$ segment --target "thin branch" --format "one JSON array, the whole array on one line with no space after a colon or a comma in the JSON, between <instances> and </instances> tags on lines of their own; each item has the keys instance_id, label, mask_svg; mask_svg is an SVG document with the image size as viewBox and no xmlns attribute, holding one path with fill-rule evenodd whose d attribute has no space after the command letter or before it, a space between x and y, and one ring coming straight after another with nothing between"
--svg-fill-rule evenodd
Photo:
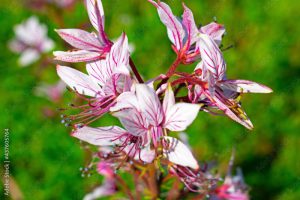
<instances>
[{"instance_id":1,"label":"thin branch","mask_svg":"<svg viewBox=\"0 0 300 200\"><path fill-rule=\"evenodd\" d=\"M131 57L130 58L129 63L132 70L139 83L144 83L144 81L140 75Z\"/></svg>"}]
</instances>

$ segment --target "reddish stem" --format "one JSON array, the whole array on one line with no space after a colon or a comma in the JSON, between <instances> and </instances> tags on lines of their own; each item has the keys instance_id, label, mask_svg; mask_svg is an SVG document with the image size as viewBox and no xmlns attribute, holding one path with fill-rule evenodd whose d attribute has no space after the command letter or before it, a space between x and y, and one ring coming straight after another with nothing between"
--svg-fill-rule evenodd
<instances>
[{"instance_id":1,"label":"reddish stem","mask_svg":"<svg viewBox=\"0 0 300 200\"><path fill-rule=\"evenodd\" d=\"M144 83L144 82L137 69L131 57L130 58L129 63L132 70L139 83Z\"/></svg>"}]
</instances>

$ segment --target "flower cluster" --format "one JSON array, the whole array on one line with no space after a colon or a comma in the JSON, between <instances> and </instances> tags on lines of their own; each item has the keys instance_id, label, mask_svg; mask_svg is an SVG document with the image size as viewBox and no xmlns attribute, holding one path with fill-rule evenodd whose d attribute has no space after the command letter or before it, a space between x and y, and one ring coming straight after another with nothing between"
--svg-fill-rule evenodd
<instances>
[{"instance_id":1,"label":"flower cluster","mask_svg":"<svg viewBox=\"0 0 300 200\"><path fill-rule=\"evenodd\" d=\"M57 72L60 78L81 98L87 101L85 105L71 106L82 111L78 113L67 117L63 121L73 124L72 136L93 145L111 149L104 154L99 151L98 156L113 168L118 169L123 166L138 166L149 170L155 168L158 172L166 170L172 175L178 178L191 191L207 194L226 192L228 186L221 187L216 191L212 191L218 179L200 167L188 146L173 136L172 132L182 132L195 120L199 111L205 111L211 113L222 113L249 129L253 129L253 125L241 107L239 96L244 93L266 93L273 92L269 87L250 81L226 79L226 64L219 46L225 31L224 26L215 22L198 28L195 23L192 11L183 3L184 12L181 19L174 15L168 5L162 2L149 0L157 9L160 19L165 26L174 51L177 57L166 73L158 76L148 81L144 81L131 58L126 34L122 33L114 43L108 37L104 29L104 13L101 0L87 0L86 5L89 18L95 30L91 33L80 29L62 29L56 30L60 37L75 48L70 51L54 51L55 59L66 62L85 62L87 74L66 66L57 65ZM110 114L120 120L122 126L91 127L90 124L105 114ZM188 73L178 71L180 65L188 66L194 62L198 63L195 69ZM235 181L227 179L226 185L234 185ZM234 199L246 199L240 198L228 197L217 195L221 198Z\"/></svg>"}]
</instances>

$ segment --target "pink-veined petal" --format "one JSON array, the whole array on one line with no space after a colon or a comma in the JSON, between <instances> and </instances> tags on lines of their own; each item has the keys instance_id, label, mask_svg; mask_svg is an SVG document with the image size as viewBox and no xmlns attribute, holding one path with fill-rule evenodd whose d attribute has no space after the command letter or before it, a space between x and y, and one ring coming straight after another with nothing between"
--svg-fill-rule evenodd
<instances>
[{"instance_id":1,"label":"pink-veined petal","mask_svg":"<svg viewBox=\"0 0 300 200\"><path fill-rule=\"evenodd\" d=\"M164 154L170 162L171 162L178 165L186 167L189 167L193 169L198 169L199 167L198 163L194 157L192 153L187 146L180 141L175 138L167 136L165 136L164 139L167 140L168 144L164 144L164 151L163 149Z\"/></svg>"},{"instance_id":2,"label":"pink-veined petal","mask_svg":"<svg viewBox=\"0 0 300 200\"><path fill-rule=\"evenodd\" d=\"M71 45L76 48L89 51L102 51L102 45L96 37L92 34L83 30L77 29L58 29L60 30L56 30L56 31L62 39L63 39Z\"/></svg>"},{"instance_id":3,"label":"pink-veined petal","mask_svg":"<svg viewBox=\"0 0 300 200\"><path fill-rule=\"evenodd\" d=\"M209 70L213 75L216 80L222 80L225 75L226 67L225 61L224 61L222 53L219 48L216 44L208 35L202 34L201 33L198 44L198 48L200 49L201 56L203 63L203 70Z\"/></svg>"},{"instance_id":4,"label":"pink-veined petal","mask_svg":"<svg viewBox=\"0 0 300 200\"><path fill-rule=\"evenodd\" d=\"M61 61L74 63L79 62L88 62L97 60L101 58L102 56L102 55L96 52L92 52L84 50L80 50L76 51L69 51L71 52L57 51L53 52L54 56L55 56L55 60L59 60Z\"/></svg>"},{"instance_id":5,"label":"pink-veined petal","mask_svg":"<svg viewBox=\"0 0 300 200\"><path fill-rule=\"evenodd\" d=\"M75 130L72 134L72 136L84 141L93 145L102 146L110 146L121 143L122 142L120 138L121 135L126 133L126 131L119 127L115 126L101 127L97 128L87 127L86 126Z\"/></svg>"},{"instance_id":6,"label":"pink-veined petal","mask_svg":"<svg viewBox=\"0 0 300 200\"><path fill-rule=\"evenodd\" d=\"M171 109L166 113L165 114L165 120L164 127L172 131L184 131L195 119L196 118L200 108L200 106L196 104L184 103L178 103L171 107Z\"/></svg>"},{"instance_id":7,"label":"pink-veined petal","mask_svg":"<svg viewBox=\"0 0 300 200\"><path fill-rule=\"evenodd\" d=\"M249 118L248 117L239 104L235 104L237 105L231 103L230 102L230 100L228 100L224 97L220 96L217 92L216 94L213 98L215 102L217 107L221 110L229 117L233 120L239 123L244 126L250 130L254 129L253 128L253 125ZM226 101L229 102L229 103L226 104ZM229 104L231 105L226 105L228 104Z\"/></svg>"},{"instance_id":8,"label":"pink-veined petal","mask_svg":"<svg viewBox=\"0 0 300 200\"><path fill-rule=\"evenodd\" d=\"M183 46L182 41L183 43L185 33L184 28L183 28L181 23L172 12L172 11L169 6L165 3L159 1L158 3L152 0L147 0L151 3L157 8L160 19L162 22L167 28L167 30L169 38L174 45L175 45L178 50L182 48Z\"/></svg>"},{"instance_id":9,"label":"pink-veined petal","mask_svg":"<svg viewBox=\"0 0 300 200\"><path fill-rule=\"evenodd\" d=\"M101 93L102 91L101 87L94 82L89 76L79 71L69 67L57 65L57 72L60 78L71 88L81 94L94 97Z\"/></svg>"},{"instance_id":10,"label":"pink-veined petal","mask_svg":"<svg viewBox=\"0 0 300 200\"><path fill-rule=\"evenodd\" d=\"M182 18L183 18L182 23L185 27L187 32L187 37L188 47L189 47L197 40L197 36L199 33L198 29L195 23L194 17L192 12L183 2L184 12Z\"/></svg>"},{"instance_id":11,"label":"pink-veined petal","mask_svg":"<svg viewBox=\"0 0 300 200\"><path fill-rule=\"evenodd\" d=\"M99 85L104 86L108 78L109 79L110 77L112 72L108 70L108 69L106 66L106 61L104 60L98 60L100 61L92 62L91 62L86 65L86 69L90 77L94 79Z\"/></svg>"},{"instance_id":12,"label":"pink-veined petal","mask_svg":"<svg viewBox=\"0 0 300 200\"><path fill-rule=\"evenodd\" d=\"M124 92L118 96L116 100L117 102L114 106L110 108L111 113L112 112L116 112L127 109L136 109L136 108L138 105L138 101L135 94L132 92Z\"/></svg>"},{"instance_id":13,"label":"pink-veined petal","mask_svg":"<svg viewBox=\"0 0 300 200\"><path fill-rule=\"evenodd\" d=\"M149 125L144 115L135 109L127 109L129 110L124 110L117 112L113 113L113 116L118 117L123 126L130 132L130 134L137 136L139 136L147 134Z\"/></svg>"},{"instance_id":14,"label":"pink-veined petal","mask_svg":"<svg viewBox=\"0 0 300 200\"><path fill-rule=\"evenodd\" d=\"M223 25L213 22L209 24L200 28L200 32L208 35L215 41L218 46L221 44L222 38L222 37L225 33L225 29Z\"/></svg>"},{"instance_id":15,"label":"pink-veined petal","mask_svg":"<svg viewBox=\"0 0 300 200\"><path fill-rule=\"evenodd\" d=\"M122 33L122 35L112 47L111 50L107 56L105 60L102 60L94 62L88 63L86 66L88 72L90 76L98 82L101 86L105 85L107 81L112 79L114 74L119 73L129 74L129 70L126 66L128 65L129 59L128 40L126 35Z\"/></svg>"},{"instance_id":16,"label":"pink-veined petal","mask_svg":"<svg viewBox=\"0 0 300 200\"><path fill-rule=\"evenodd\" d=\"M99 40L104 44L108 44L111 42L109 42L106 34L104 31L104 26L105 22L103 5L101 0L86 0L87 9L89 18L91 23L96 30L98 31L99 35Z\"/></svg>"},{"instance_id":17,"label":"pink-veined petal","mask_svg":"<svg viewBox=\"0 0 300 200\"><path fill-rule=\"evenodd\" d=\"M135 86L137 99L140 106L141 111L145 116L151 125L157 126L162 122L164 115L163 117L162 107L158 97L153 89L145 84L136 84Z\"/></svg>"},{"instance_id":18,"label":"pink-veined petal","mask_svg":"<svg viewBox=\"0 0 300 200\"><path fill-rule=\"evenodd\" d=\"M165 114L171 110L171 109L175 104L175 100L174 93L170 84L168 84L165 94L163 102L163 110Z\"/></svg>"},{"instance_id":19,"label":"pink-veined petal","mask_svg":"<svg viewBox=\"0 0 300 200\"><path fill-rule=\"evenodd\" d=\"M107 67L113 72L117 69L115 68L120 68L128 65L129 61L129 55L128 39L124 32L122 34L114 44L112 47L110 52L107 57Z\"/></svg>"},{"instance_id":20,"label":"pink-veined petal","mask_svg":"<svg viewBox=\"0 0 300 200\"><path fill-rule=\"evenodd\" d=\"M222 89L227 89L235 92L244 93L271 93L272 91L273 90L264 85L254 82L246 80L223 80L218 83Z\"/></svg>"}]
</instances>

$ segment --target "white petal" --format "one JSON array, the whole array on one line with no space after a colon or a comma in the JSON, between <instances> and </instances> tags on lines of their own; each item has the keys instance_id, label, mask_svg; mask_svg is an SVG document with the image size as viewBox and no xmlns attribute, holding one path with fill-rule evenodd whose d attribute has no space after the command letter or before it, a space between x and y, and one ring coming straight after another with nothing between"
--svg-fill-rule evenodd
<instances>
[{"instance_id":1,"label":"white petal","mask_svg":"<svg viewBox=\"0 0 300 200\"><path fill-rule=\"evenodd\" d=\"M253 125L249 118L248 117L239 104L234 105L230 105L230 101L225 98L226 97L221 97L217 92L215 96L213 98L215 101L217 107L221 110L229 117L233 120L239 123L244 126L250 130L254 129L253 128ZM229 101L229 105L226 105L226 101Z\"/></svg>"},{"instance_id":2,"label":"white petal","mask_svg":"<svg viewBox=\"0 0 300 200\"><path fill-rule=\"evenodd\" d=\"M196 104L184 103L177 103L166 113L164 114L166 115L164 127L172 131L182 131L186 129L194 120L196 118L200 108L200 106Z\"/></svg>"},{"instance_id":3,"label":"white petal","mask_svg":"<svg viewBox=\"0 0 300 200\"><path fill-rule=\"evenodd\" d=\"M175 102L175 100L174 93L170 84L168 84L165 94L163 102L163 110L165 114L170 111L173 106L174 106Z\"/></svg>"},{"instance_id":4,"label":"white petal","mask_svg":"<svg viewBox=\"0 0 300 200\"><path fill-rule=\"evenodd\" d=\"M90 51L101 51L103 46L95 36L95 35L92 34L83 30L77 29L59 29L55 31L58 33L60 37L71 45L76 48L79 49Z\"/></svg>"},{"instance_id":5,"label":"white petal","mask_svg":"<svg viewBox=\"0 0 300 200\"><path fill-rule=\"evenodd\" d=\"M187 33L187 40L189 43L189 45L192 45L195 41L196 43L197 37L199 33L198 29L196 25L192 11L184 4L183 3L184 11L182 18L183 18L182 22L186 29Z\"/></svg>"},{"instance_id":6,"label":"white petal","mask_svg":"<svg viewBox=\"0 0 300 200\"><path fill-rule=\"evenodd\" d=\"M156 3L156 2L152 0L148 0L156 7L157 7L158 13L161 21L167 28L167 30L169 38L174 45L175 45L178 50L181 49L183 44L182 43L184 38L185 32L180 22L172 12L171 8L165 3L164 2L160 2Z\"/></svg>"},{"instance_id":7,"label":"white petal","mask_svg":"<svg viewBox=\"0 0 300 200\"><path fill-rule=\"evenodd\" d=\"M154 160L155 156L155 151L150 149L150 146L148 146L142 149L141 150L140 154L141 160L147 163L151 163Z\"/></svg>"},{"instance_id":8,"label":"white petal","mask_svg":"<svg viewBox=\"0 0 300 200\"><path fill-rule=\"evenodd\" d=\"M116 100L117 101L116 105L115 105L112 107L110 109L111 112L115 112L120 111L126 109L136 109L137 104L138 106L138 101L134 93L132 92L125 92L121 94L120 94Z\"/></svg>"},{"instance_id":9,"label":"white petal","mask_svg":"<svg viewBox=\"0 0 300 200\"><path fill-rule=\"evenodd\" d=\"M54 44L53 40L49 39L45 39L41 45L41 51L44 52L48 52L54 48Z\"/></svg>"},{"instance_id":10,"label":"white petal","mask_svg":"<svg viewBox=\"0 0 300 200\"><path fill-rule=\"evenodd\" d=\"M163 119L163 115L161 103L160 103L159 99L154 90L145 84L136 84L136 94L139 105L142 112L146 117L150 124L157 126L161 123Z\"/></svg>"},{"instance_id":11,"label":"white petal","mask_svg":"<svg viewBox=\"0 0 300 200\"><path fill-rule=\"evenodd\" d=\"M98 32L99 40L104 44L108 44L110 43L105 32L104 31L104 26L105 22L103 5L101 0L86 0L87 9L90 21L93 26Z\"/></svg>"},{"instance_id":12,"label":"white petal","mask_svg":"<svg viewBox=\"0 0 300 200\"><path fill-rule=\"evenodd\" d=\"M102 26L104 30L104 11L103 7L102 2L101 0L86 0L87 8L89 17L92 24L97 31L99 31L99 26ZM99 16L96 12L96 8L97 9L100 15ZM97 7L96 5L97 3Z\"/></svg>"},{"instance_id":13,"label":"white petal","mask_svg":"<svg viewBox=\"0 0 300 200\"><path fill-rule=\"evenodd\" d=\"M222 40L222 37L225 33L225 29L223 25L215 23L216 22L213 22L209 24L200 28L200 32L201 32L208 35L215 41L217 45L220 45Z\"/></svg>"},{"instance_id":14,"label":"white petal","mask_svg":"<svg viewBox=\"0 0 300 200\"><path fill-rule=\"evenodd\" d=\"M79 71L69 67L61 66L57 65L57 72L61 79L71 88L81 94L89 96L95 97L101 93L102 91L101 87L94 82L89 76Z\"/></svg>"},{"instance_id":15,"label":"white petal","mask_svg":"<svg viewBox=\"0 0 300 200\"><path fill-rule=\"evenodd\" d=\"M205 72L205 68L211 72L216 80L222 80L225 75L226 70L226 66L222 53L217 45L209 36L205 34L201 34L199 40L197 44L199 49L200 49L201 56L203 63L203 69Z\"/></svg>"},{"instance_id":16,"label":"white petal","mask_svg":"<svg viewBox=\"0 0 300 200\"><path fill-rule=\"evenodd\" d=\"M38 60L40 58L40 54L37 50L33 49L28 49L26 50L22 53L20 59L19 57L19 61L18 61L21 66L27 66Z\"/></svg>"},{"instance_id":17,"label":"white petal","mask_svg":"<svg viewBox=\"0 0 300 200\"><path fill-rule=\"evenodd\" d=\"M164 139L165 139L169 142L168 146L164 146L164 156L166 156L169 161L178 165L184 166L185 167L189 167L194 169L198 169L199 167L198 163L197 162L192 153L187 146L180 141L175 138L167 136L165 136Z\"/></svg>"},{"instance_id":18,"label":"white petal","mask_svg":"<svg viewBox=\"0 0 300 200\"><path fill-rule=\"evenodd\" d=\"M110 69L106 67L106 63L105 60L98 60L100 61L92 62L91 62L86 65L86 69L90 77L94 79L94 81L98 83L99 85L104 86L108 78L109 79L110 77L112 72L108 70Z\"/></svg>"},{"instance_id":19,"label":"white petal","mask_svg":"<svg viewBox=\"0 0 300 200\"><path fill-rule=\"evenodd\" d=\"M115 68L120 68L128 65L129 61L129 54L128 39L124 32L114 44L112 47L110 52L107 57L107 69L108 67L110 71L114 72L117 69Z\"/></svg>"},{"instance_id":20,"label":"white petal","mask_svg":"<svg viewBox=\"0 0 300 200\"><path fill-rule=\"evenodd\" d=\"M264 85L254 82L246 80L226 80L219 82L219 84L222 89L227 89L235 92L246 93L271 93L272 91L273 90Z\"/></svg>"},{"instance_id":21,"label":"white petal","mask_svg":"<svg viewBox=\"0 0 300 200\"><path fill-rule=\"evenodd\" d=\"M125 34L122 34L122 35L112 47L110 52L107 56L105 60L102 60L94 62L88 63L86 67L89 74L92 77L102 86L104 86L107 81L111 79L114 74L125 74L129 75L129 71L127 67L129 60L128 40Z\"/></svg>"},{"instance_id":22,"label":"white petal","mask_svg":"<svg viewBox=\"0 0 300 200\"><path fill-rule=\"evenodd\" d=\"M135 109L132 109L128 110L124 110L117 112L113 113L113 116L118 117L123 126L133 135L138 136L142 136L146 134L147 134L149 125L145 117L139 112Z\"/></svg>"},{"instance_id":23,"label":"white petal","mask_svg":"<svg viewBox=\"0 0 300 200\"><path fill-rule=\"evenodd\" d=\"M85 50L80 50L76 51L68 52L61 51L57 51L53 52L54 56L55 56L55 60L59 60L61 61L74 63L79 62L86 62L93 61L97 60L101 58L101 56L99 53L87 51Z\"/></svg>"},{"instance_id":24,"label":"white petal","mask_svg":"<svg viewBox=\"0 0 300 200\"><path fill-rule=\"evenodd\" d=\"M80 128L76 130L72 133L72 136L84 141L93 145L101 146L111 146L117 144L119 144L121 141L118 137L126 133L126 131L116 126L110 126L108 127L101 127L97 128L85 127Z\"/></svg>"}]
</instances>

